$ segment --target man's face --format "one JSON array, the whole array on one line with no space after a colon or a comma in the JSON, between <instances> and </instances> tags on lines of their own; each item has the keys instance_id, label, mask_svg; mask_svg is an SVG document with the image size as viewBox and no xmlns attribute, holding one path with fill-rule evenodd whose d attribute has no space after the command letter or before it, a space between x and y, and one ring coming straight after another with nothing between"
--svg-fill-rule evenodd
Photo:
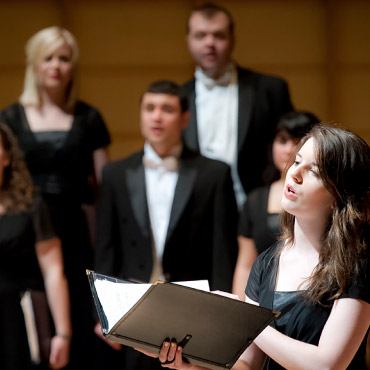
<instances>
[{"instance_id":1,"label":"man's face","mask_svg":"<svg viewBox=\"0 0 370 370\"><path fill-rule=\"evenodd\" d=\"M217 78L224 72L226 67L230 61L234 43L234 38L230 33L228 16L221 12L215 14L210 18L206 18L200 12L196 12L189 18L189 31L187 37L188 48L196 64L201 67L204 72L209 76L213 78Z\"/></svg>"},{"instance_id":2,"label":"man's face","mask_svg":"<svg viewBox=\"0 0 370 370\"><path fill-rule=\"evenodd\" d=\"M159 151L164 153L180 143L182 131L186 126L188 117L187 112L182 112L179 99L177 96L159 93L152 93L148 92L143 95L141 103L141 132L146 141L160 154Z\"/></svg>"}]
</instances>

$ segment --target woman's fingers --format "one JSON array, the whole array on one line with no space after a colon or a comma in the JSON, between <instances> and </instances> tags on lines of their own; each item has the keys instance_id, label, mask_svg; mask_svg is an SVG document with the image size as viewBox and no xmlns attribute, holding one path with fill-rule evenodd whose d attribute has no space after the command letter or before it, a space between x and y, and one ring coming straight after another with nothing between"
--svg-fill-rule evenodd
<instances>
[{"instance_id":1,"label":"woman's fingers","mask_svg":"<svg viewBox=\"0 0 370 370\"><path fill-rule=\"evenodd\" d=\"M175 369L181 369L184 365L182 357L182 347L177 347L176 352L175 360L173 364Z\"/></svg>"},{"instance_id":2,"label":"woman's fingers","mask_svg":"<svg viewBox=\"0 0 370 370\"><path fill-rule=\"evenodd\" d=\"M167 361L169 362L173 362L175 359L177 347L177 342L175 338L172 338L170 344L167 357Z\"/></svg>"},{"instance_id":3,"label":"woman's fingers","mask_svg":"<svg viewBox=\"0 0 370 370\"><path fill-rule=\"evenodd\" d=\"M167 337L163 343L159 356L159 360L163 366L164 365L169 364L174 362L175 360L177 348L177 342L175 338L169 339Z\"/></svg>"},{"instance_id":4,"label":"woman's fingers","mask_svg":"<svg viewBox=\"0 0 370 370\"><path fill-rule=\"evenodd\" d=\"M168 338L166 338L163 342L159 355L159 361L163 364L169 363L168 362L168 355L170 350L171 340Z\"/></svg>"},{"instance_id":5,"label":"woman's fingers","mask_svg":"<svg viewBox=\"0 0 370 370\"><path fill-rule=\"evenodd\" d=\"M153 357L158 357L159 361L164 368L179 369L187 369L191 367L191 364L186 361L184 361L182 357L183 349L180 345L179 347L175 338L169 339L171 338L166 338L163 342L159 354L155 354L141 349L135 348L137 350L148 356Z\"/></svg>"}]
</instances>

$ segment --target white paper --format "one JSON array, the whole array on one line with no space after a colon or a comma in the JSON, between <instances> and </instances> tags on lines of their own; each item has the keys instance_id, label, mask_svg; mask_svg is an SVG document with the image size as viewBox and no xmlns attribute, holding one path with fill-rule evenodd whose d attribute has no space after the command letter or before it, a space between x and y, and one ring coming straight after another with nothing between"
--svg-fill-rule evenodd
<instances>
[{"instance_id":1,"label":"white paper","mask_svg":"<svg viewBox=\"0 0 370 370\"><path fill-rule=\"evenodd\" d=\"M200 290L206 291L209 292L210 288L209 289L209 284L208 280L195 280L193 281L188 281L174 282L174 284L182 285L185 286Z\"/></svg>"},{"instance_id":2,"label":"white paper","mask_svg":"<svg viewBox=\"0 0 370 370\"><path fill-rule=\"evenodd\" d=\"M133 307L133 306L151 286L151 284L139 284L121 283L97 279L99 280L95 280L95 288L104 312L108 322L108 331L112 328L117 321Z\"/></svg>"}]
</instances>

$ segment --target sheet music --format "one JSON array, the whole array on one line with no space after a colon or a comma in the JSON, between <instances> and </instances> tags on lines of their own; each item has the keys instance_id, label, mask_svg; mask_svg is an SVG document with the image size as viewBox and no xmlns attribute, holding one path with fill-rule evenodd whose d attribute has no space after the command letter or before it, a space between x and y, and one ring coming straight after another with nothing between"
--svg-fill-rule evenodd
<instances>
[{"instance_id":1,"label":"sheet music","mask_svg":"<svg viewBox=\"0 0 370 370\"><path fill-rule=\"evenodd\" d=\"M97 279L95 282L95 287L101 304L108 321L108 330L110 330L119 319L131 309L134 305L150 287L152 284L140 284L120 283L104 280Z\"/></svg>"}]
</instances>

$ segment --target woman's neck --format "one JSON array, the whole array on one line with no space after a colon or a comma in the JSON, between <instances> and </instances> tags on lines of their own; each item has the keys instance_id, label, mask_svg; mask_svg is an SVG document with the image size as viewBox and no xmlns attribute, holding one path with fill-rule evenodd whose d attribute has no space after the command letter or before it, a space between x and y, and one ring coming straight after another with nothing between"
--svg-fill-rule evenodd
<instances>
[{"instance_id":1,"label":"woman's neck","mask_svg":"<svg viewBox=\"0 0 370 370\"><path fill-rule=\"evenodd\" d=\"M294 225L294 243L295 247L307 252L313 251L319 253L321 248L323 235L325 230L325 224L320 220L302 220L296 218Z\"/></svg>"},{"instance_id":2,"label":"woman's neck","mask_svg":"<svg viewBox=\"0 0 370 370\"><path fill-rule=\"evenodd\" d=\"M51 106L56 106L65 111L66 105L65 92L60 90L41 90L40 93L41 105L47 107L45 106L53 107Z\"/></svg>"}]
</instances>

